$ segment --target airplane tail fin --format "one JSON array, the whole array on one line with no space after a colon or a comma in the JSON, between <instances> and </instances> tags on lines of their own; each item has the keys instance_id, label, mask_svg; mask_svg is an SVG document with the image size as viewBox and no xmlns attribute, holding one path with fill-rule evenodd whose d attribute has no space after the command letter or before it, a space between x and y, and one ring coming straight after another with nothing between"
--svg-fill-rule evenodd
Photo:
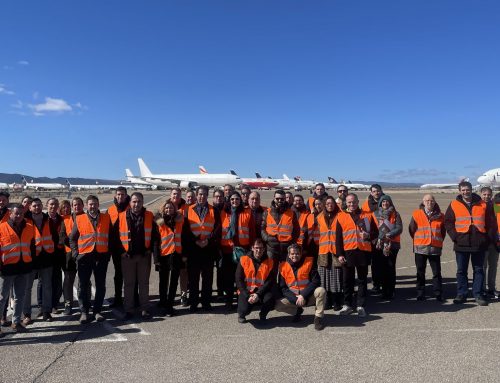
<instances>
[{"instance_id":1,"label":"airplane tail fin","mask_svg":"<svg viewBox=\"0 0 500 383\"><path fill-rule=\"evenodd\" d=\"M200 173L201 174L208 174L208 172L205 168L204 166L200 165L199 164L199 168L198 166Z\"/></svg>"},{"instance_id":2,"label":"airplane tail fin","mask_svg":"<svg viewBox=\"0 0 500 383\"><path fill-rule=\"evenodd\" d=\"M294 180L299 181L301 181L301 177L300 176L296 176L295 175Z\"/></svg>"},{"instance_id":3,"label":"airplane tail fin","mask_svg":"<svg viewBox=\"0 0 500 383\"><path fill-rule=\"evenodd\" d=\"M69 180L67 179L66 178L66 182L65 182L68 188L71 188L71 184Z\"/></svg>"},{"instance_id":4,"label":"airplane tail fin","mask_svg":"<svg viewBox=\"0 0 500 383\"><path fill-rule=\"evenodd\" d=\"M286 180L289 180L289 177L285 174L283 174L283 178Z\"/></svg>"},{"instance_id":5,"label":"airplane tail fin","mask_svg":"<svg viewBox=\"0 0 500 383\"><path fill-rule=\"evenodd\" d=\"M231 174L235 176L237 176L237 173L233 170L231 168L230 173Z\"/></svg>"},{"instance_id":6,"label":"airplane tail fin","mask_svg":"<svg viewBox=\"0 0 500 383\"><path fill-rule=\"evenodd\" d=\"M140 173L141 177L148 177L152 176L152 173L142 158L138 158L138 161Z\"/></svg>"},{"instance_id":7,"label":"airplane tail fin","mask_svg":"<svg viewBox=\"0 0 500 383\"><path fill-rule=\"evenodd\" d=\"M128 181L130 179L128 178L134 177L134 176L131 170L127 168L126 170L125 168L126 177Z\"/></svg>"},{"instance_id":8,"label":"airplane tail fin","mask_svg":"<svg viewBox=\"0 0 500 383\"><path fill-rule=\"evenodd\" d=\"M256 171L255 176L256 174L256 178L262 178L259 172L258 174Z\"/></svg>"}]
</instances>

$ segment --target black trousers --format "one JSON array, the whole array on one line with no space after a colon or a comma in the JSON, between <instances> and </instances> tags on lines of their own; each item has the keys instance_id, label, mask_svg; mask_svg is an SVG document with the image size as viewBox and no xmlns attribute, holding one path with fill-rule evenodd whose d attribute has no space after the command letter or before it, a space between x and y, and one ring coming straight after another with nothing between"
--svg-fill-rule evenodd
<instances>
[{"instance_id":1,"label":"black trousers","mask_svg":"<svg viewBox=\"0 0 500 383\"><path fill-rule=\"evenodd\" d=\"M200 301L200 288L199 290L200 275L202 279L201 298L202 305L209 305L211 302L213 278L213 257L207 256L208 259L201 258L207 254L202 254L202 256L195 255L188 258L188 269L189 291L189 304L192 306L197 306Z\"/></svg>"},{"instance_id":2,"label":"black trousers","mask_svg":"<svg viewBox=\"0 0 500 383\"><path fill-rule=\"evenodd\" d=\"M106 290L106 276L109 260L109 256L105 254L98 254L94 252L82 256L77 262L77 271L79 279L78 290L78 298L80 309L82 313L88 313L91 305L90 282L92 274L94 275L95 286L96 290L93 308L93 312L97 313L101 312Z\"/></svg>"},{"instance_id":3,"label":"black trousers","mask_svg":"<svg viewBox=\"0 0 500 383\"><path fill-rule=\"evenodd\" d=\"M167 307L172 308L173 306L176 294L182 262L181 255L176 253L174 253L167 256L160 256L159 284L160 304L163 307Z\"/></svg>"},{"instance_id":4,"label":"black trousers","mask_svg":"<svg viewBox=\"0 0 500 383\"><path fill-rule=\"evenodd\" d=\"M416 274L417 281L416 286L418 296L425 296L425 278L427 260L429 262L433 275L432 279L433 289L435 295L441 295L442 291L442 285L441 264L439 255L427 255L415 253L415 263L417 270L417 276Z\"/></svg>"},{"instance_id":5,"label":"black trousers","mask_svg":"<svg viewBox=\"0 0 500 383\"><path fill-rule=\"evenodd\" d=\"M232 257L232 253L227 254L223 254L222 263L223 288L225 295L225 299L228 304L233 302L235 289L235 274L237 265L233 262Z\"/></svg>"},{"instance_id":6,"label":"black trousers","mask_svg":"<svg viewBox=\"0 0 500 383\"><path fill-rule=\"evenodd\" d=\"M266 292L263 296L261 300L255 304L248 303L249 296L248 292L243 292L238 295L238 305L237 312L240 317L244 317L248 315L252 310L255 306L261 305L260 314L267 315L274 307L275 301L274 296L272 292Z\"/></svg>"},{"instance_id":7,"label":"black trousers","mask_svg":"<svg viewBox=\"0 0 500 383\"><path fill-rule=\"evenodd\" d=\"M120 254L116 254L112 253L112 259L115 271L114 276L115 299L121 300L123 296L122 292L123 286L123 276L121 262L121 256Z\"/></svg>"},{"instance_id":8,"label":"black trousers","mask_svg":"<svg viewBox=\"0 0 500 383\"><path fill-rule=\"evenodd\" d=\"M376 265L376 269L379 274L379 281L383 296L391 296L394 294L396 283L396 263L397 255L400 249L391 249L390 254L387 256L384 255L382 250L373 250L372 257L372 273L373 271L373 265Z\"/></svg>"},{"instance_id":9,"label":"black trousers","mask_svg":"<svg viewBox=\"0 0 500 383\"><path fill-rule=\"evenodd\" d=\"M354 308L354 290L356 282L356 272L357 272L359 284L358 283L357 300L356 306L364 306L366 297L367 287L367 283L368 265L363 265L349 266L343 265L343 275L344 299L346 304Z\"/></svg>"},{"instance_id":10,"label":"black trousers","mask_svg":"<svg viewBox=\"0 0 500 383\"><path fill-rule=\"evenodd\" d=\"M53 266L52 279L52 307L57 308L59 304L61 296L63 295L63 279L62 277L63 273L62 268L62 264L57 263Z\"/></svg>"}]
</instances>

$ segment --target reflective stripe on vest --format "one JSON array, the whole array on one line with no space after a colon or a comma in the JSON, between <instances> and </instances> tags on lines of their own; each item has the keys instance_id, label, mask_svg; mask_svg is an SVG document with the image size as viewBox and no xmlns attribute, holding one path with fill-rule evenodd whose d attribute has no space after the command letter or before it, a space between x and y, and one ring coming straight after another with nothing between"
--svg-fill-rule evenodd
<instances>
[{"instance_id":1,"label":"reflective stripe on vest","mask_svg":"<svg viewBox=\"0 0 500 383\"><path fill-rule=\"evenodd\" d=\"M250 209L245 209L238 214L238 241L241 246L246 246L250 245L250 221L252 216ZM221 214L222 233L221 240L221 246L226 247L233 247L234 243L232 239L227 239L225 238L229 230L231 214L226 212L227 211L222 211Z\"/></svg>"},{"instance_id":2,"label":"reflective stripe on vest","mask_svg":"<svg viewBox=\"0 0 500 383\"><path fill-rule=\"evenodd\" d=\"M39 255L43 249L46 253L54 253L54 244L50 230L49 222L48 220L42 223L43 226L41 234L38 228L34 223L35 235L36 255Z\"/></svg>"},{"instance_id":3,"label":"reflective stripe on vest","mask_svg":"<svg viewBox=\"0 0 500 383\"><path fill-rule=\"evenodd\" d=\"M119 235L120 241L126 252L129 250L129 243L131 240L130 231L128 227L127 217L126 219L127 210L119 213ZM144 222L145 244L145 248L149 249L151 244L151 240L153 220L153 213L147 210L144 213Z\"/></svg>"},{"instance_id":4,"label":"reflective stripe on vest","mask_svg":"<svg viewBox=\"0 0 500 383\"><path fill-rule=\"evenodd\" d=\"M470 226L474 225L480 233L486 233L485 223L486 211L487 206L485 202L481 201L472 205L472 215L469 211L465 205L457 200L453 200L450 205L455 215L455 230L460 233L468 233Z\"/></svg>"},{"instance_id":5,"label":"reflective stripe on vest","mask_svg":"<svg viewBox=\"0 0 500 383\"><path fill-rule=\"evenodd\" d=\"M118 212L118 209L116 205L114 204L107 209L107 213L109 214L112 225L114 225L119 216L120 212ZM126 211L129 209L130 205L127 205L125 211Z\"/></svg>"},{"instance_id":6,"label":"reflective stripe on vest","mask_svg":"<svg viewBox=\"0 0 500 383\"><path fill-rule=\"evenodd\" d=\"M301 293L310 283L309 275L313 265L313 259L314 258L310 257L305 258L303 263L297 271L297 276L295 276L294 272L291 266L287 261L281 262L279 269L280 275L284 278L285 282L291 291L296 295L300 295Z\"/></svg>"},{"instance_id":7,"label":"reflective stripe on vest","mask_svg":"<svg viewBox=\"0 0 500 383\"><path fill-rule=\"evenodd\" d=\"M433 220L429 221L428 217L422 209L414 210L412 217L418 227L414 234L413 242L414 246L431 246L441 248L443 247L442 229L444 222L444 216L441 212L438 219Z\"/></svg>"},{"instance_id":8,"label":"reflective stripe on vest","mask_svg":"<svg viewBox=\"0 0 500 383\"><path fill-rule=\"evenodd\" d=\"M33 223L26 221L26 225L23 230L20 238L7 222L0 223L0 255L3 265L15 264L21 261L21 256L24 263L29 263L32 261L30 245L35 236L35 231Z\"/></svg>"},{"instance_id":9,"label":"reflective stripe on vest","mask_svg":"<svg viewBox=\"0 0 500 383\"><path fill-rule=\"evenodd\" d=\"M208 210L202 223L199 217L195 210L195 205L190 205L188 208L187 217L189 222L190 228L194 236L201 240L205 239L210 236L214 229L215 221L215 215L213 207L210 205L208 205Z\"/></svg>"},{"instance_id":10,"label":"reflective stripe on vest","mask_svg":"<svg viewBox=\"0 0 500 383\"><path fill-rule=\"evenodd\" d=\"M293 224L293 212L291 209L287 209L281 216L279 224L276 223L271 213L271 209L269 209L267 215L266 225L266 230L267 234L273 236L277 236L278 242L288 242L292 240Z\"/></svg>"},{"instance_id":11,"label":"reflective stripe on vest","mask_svg":"<svg viewBox=\"0 0 500 383\"><path fill-rule=\"evenodd\" d=\"M336 254L336 233L337 217L334 218L330 228L328 227L323 211L317 217L318 232L319 238L319 250L318 254L327 254L329 253Z\"/></svg>"},{"instance_id":12,"label":"reflective stripe on vest","mask_svg":"<svg viewBox=\"0 0 500 383\"><path fill-rule=\"evenodd\" d=\"M340 224L342 228L343 240L343 245L344 251L346 251L358 249L364 251L372 251L371 241L363 239L359 227L355 224L351 214L345 212L341 212L337 215L337 219ZM364 221L365 228L366 232L370 233L370 222L372 218L372 213L368 213L362 211L359 219Z\"/></svg>"},{"instance_id":13,"label":"reflective stripe on vest","mask_svg":"<svg viewBox=\"0 0 500 383\"><path fill-rule=\"evenodd\" d=\"M160 250L161 256L165 256L174 253L182 254L182 248L181 237L184 219L184 217L179 214L175 220L175 226L173 232L170 227L164 224L158 225L161 239L161 243Z\"/></svg>"},{"instance_id":14,"label":"reflective stripe on vest","mask_svg":"<svg viewBox=\"0 0 500 383\"><path fill-rule=\"evenodd\" d=\"M302 246L304 242L306 234L307 232L309 235L308 224L308 218L310 214L306 211L301 211L303 212L299 212L298 220L300 229L300 233L298 238L297 240L297 244Z\"/></svg>"},{"instance_id":15,"label":"reflective stripe on vest","mask_svg":"<svg viewBox=\"0 0 500 383\"><path fill-rule=\"evenodd\" d=\"M84 254L91 253L94 249L99 253L107 253L109 249L109 230L111 218L108 213L100 213L98 218L97 227L95 230L87 214L83 214L76 216L76 221L77 229L80 235L78 239L78 254Z\"/></svg>"},{"instance_id":16,"label":"reflective stripe on vest","mask_svg":"<svg viewBox=\"0 0 500 383\"><path fill-rule=\"evenodd\" d=\"M268 277L273 268L273 259L267 259L261 262L261 263L256 273L252 259L249 256L245 255L240 258L240 263L243 269L246 285L248 291L252 292L262 286Z\"/></svg>"}]
</instances>

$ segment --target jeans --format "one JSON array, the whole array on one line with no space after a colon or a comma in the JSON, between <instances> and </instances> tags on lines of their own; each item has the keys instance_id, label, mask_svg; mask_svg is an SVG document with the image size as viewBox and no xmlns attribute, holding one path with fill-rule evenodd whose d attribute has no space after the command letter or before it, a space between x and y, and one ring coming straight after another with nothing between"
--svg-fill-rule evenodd
<instances>
[{"instance_id":1,"label":"jeans","mask_svg":"<svg viewBox=\"0 0 500 383\"><path fill-rule=\"evenodd\" d=\"M30 277L31 273L24 273L26 274L21 274L9 276L0 276L0 312L3 312L4 308L6 308L10 297L10 292L13 288L13 297L14 303L12 321L13 324L19 324L21 320L21 317L26 289L28 281Z\"/></svg>"},{"instance_id":2,"label":"jeans","mask_svg":"<svg viewBox=\"0 0 500 383\"><path fill-rule=\"evenodd\" d=\"M499 258L499 254L496 248L495 244L490 244L486 253L484 264L485 280L483 284L483 290L493 293L496 289L496 279L498 262ZM485 287L487 283L487 288Z\"/></svg>"},{"instance_id":3,"label":"jeans","mask_svg":"<svg viewBox=\"0 0 500 383\"><path fill-rule=\"evenodd\" d=\"M52 266L44 268L34 270L29 274L26 287L24 300L23 311L26 316L31 316L31 311L32 299L31 299L34 280L38 273L38 279L41 284L42 298L41 307L43 313L50 313L52 310L52 274L53 270Z\"/></svg>"},{"instance_id":4,"label":"jeans","mask_svg":"<svg viewBox=\"0 0 500 383\"><path fill-rule=\"evenodd\" d=\"M78 290L78 300L81 312L84 313L88 313L91 305L91 296L90 281L92 273L94 274L95 288L96 289L93 310L94 313L100 313L104 300L106 289L106 276L109 258L106 254L100 254L93 252L83 255L77 262L77 271L79 279Z\"/></svg>"},{"instance_id":5,"label":"jeans","mask_svg":"<svg viewBox=\"0 0 500 383\"><path fill-rule=\"evenodd\" d=\"M457 280L457 295L467 296L468 292L468 277L467 273L468 271L469 259L471 259L473 271L473 280L472 291L475 298L483 296L484 267L483 269L485 254L484 252L462 252L456 251L457 274L456 272Z\"/></svg>"}]
</instances>

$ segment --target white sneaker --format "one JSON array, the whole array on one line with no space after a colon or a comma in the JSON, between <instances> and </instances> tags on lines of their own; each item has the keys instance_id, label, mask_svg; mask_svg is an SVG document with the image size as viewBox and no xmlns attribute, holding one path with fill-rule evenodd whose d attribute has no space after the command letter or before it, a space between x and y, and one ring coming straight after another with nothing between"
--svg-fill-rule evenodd
<instances>
[{"instance_id":1,"label":"white sneaker","mask_svg":"<svg viewBox=\"0 0 500 383\"><path fill-rule=\"evenodd\" d=\"M352 313L353 313L353 309L349 306L344 304L339 312L340 315L348 315Z\"/></svg>"},{"instance_id":2,"label":"white sneaker","mask_svg":"<svg viewBox=\"0 0 500 383\"><path fill-rule=\"evenodd\" d=\"M366 317L367 314L364 308L360 306L359 305L356 309L358 316L362 317Z\"/></svg>"}]
</instances>

